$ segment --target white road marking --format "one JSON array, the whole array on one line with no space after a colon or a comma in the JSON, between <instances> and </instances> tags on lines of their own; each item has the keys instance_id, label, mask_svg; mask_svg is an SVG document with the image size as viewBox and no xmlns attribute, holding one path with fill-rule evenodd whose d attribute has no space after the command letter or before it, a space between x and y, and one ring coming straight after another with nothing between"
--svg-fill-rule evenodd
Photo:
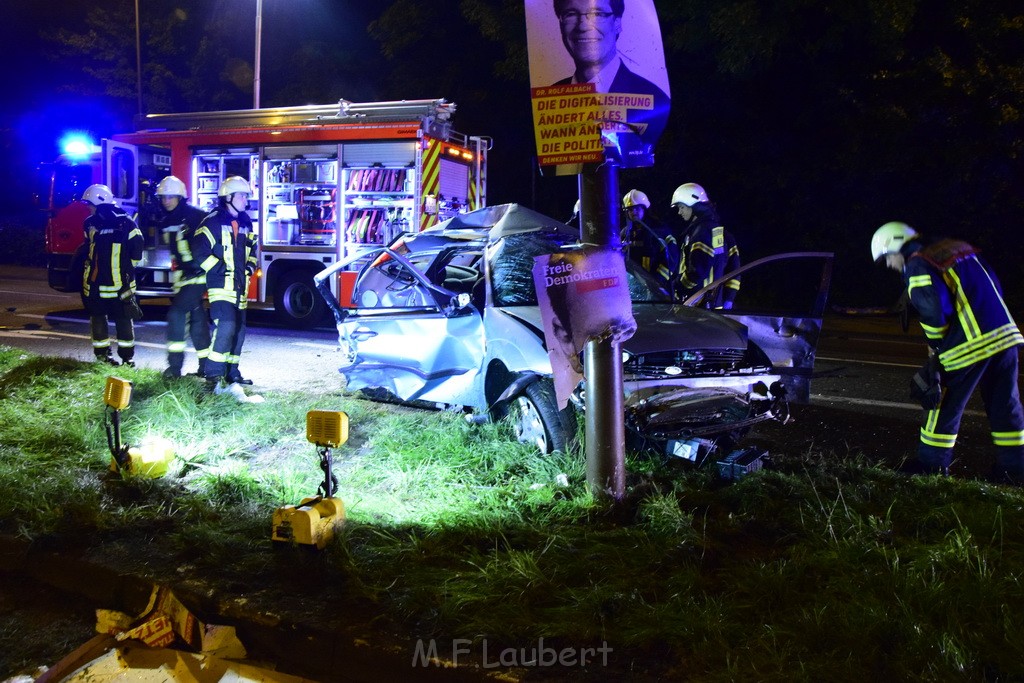
<instances>
[{"instance_id":1,"label":"white road marking","mask_svg":"<svg viewBox=\"0 0 1024 683\"><path fill-rule=\"evenodd\" d=\"M66 295L45 293L29 292L18 290L6 290L0 289L0 293L15 294L21 296L32 296L52 298L58 298L62 299L71 297L71 295L64 294Z\"/></svg>"},{"instance_id":2,"label":"white road marking","mask_svg":"<svg viewBox=\"0 0 1024 683\"><path fill-rule=\"evenodd\" d=\"M87 319L69 318L47 315L38 314L16 313L16 317L30 318L62 322L76 323L88 325L90 321ZM155 326L166 326L166 321L156 320L143 320L134 322L135 327L144 326L150 327Z\"/></svg>"},{"instance_id":3,"label":"white road marking","mask_svg":"<svg viewBox=\"0 0 1024 683\"><path fill-rule=\"evenodd\" d=\"M336 351L338 348L337 344L327 344L311 342L292 342L291 345L295 346L306 347L325 350Z\"/></svg>"},{"instance_id":4,"label":"white road marking","mask_svg":"<svg viewBox=\"0 0 1024 683\"><path fill-rule=\"evenodd\" d=\"M855 359L838 358L822 356L816 356L815 360L845 363L861 364L885 366L889 367L920 368L924 361L918 364L894 363L886 362Z\"/></svg>"},{"instance_id":5,"label":"white road marking","mask_svg":"<svg viewBox=\"0 0 1024 683\"><path fill-rule=\"evenodd\" d=\"M68 338L89 341L92 335L61 332L52 330L26 330L6 331L0 330L0 338L11 338L15 339L29 337L36 339L51 339ZM167 345L149 342L136 341L134 346L158 349L165 349Z\"/></svg>"},{"instance_id":6,"label":"white road marking","mask_svg":"<svg viewBox=\"0 0 1024 683\"><path fill-rule=\"evenodd\" d=\"M883 401L831 395L811 394L811 399L819 401L846 403L857 405L872 406L913 410L918 412L922 412L922 407L918 404ZM984 417L985 413L981 411L971 410L965 410L963 415L968 415Z\"/></svg>"}]
</instances>

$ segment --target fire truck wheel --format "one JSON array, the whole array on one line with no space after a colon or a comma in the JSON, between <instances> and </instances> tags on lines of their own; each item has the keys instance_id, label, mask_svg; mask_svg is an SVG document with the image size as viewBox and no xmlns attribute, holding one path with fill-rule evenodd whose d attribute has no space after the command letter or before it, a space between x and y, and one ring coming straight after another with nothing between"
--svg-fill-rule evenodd
<instances>
[{"instance_id":1,"label":"fire truck wheel","mask_svg":"<svg viewBox=\"0 0 1024 683\"><path fill-rule=\"evenodd\" d=\"M326 303L314 286L311 273L300 271L292 271L286 273L278 279L274 291L274 300L275 310L282 323L290 327L308 329L316 326L325 320L327 311Z\"/></svg>"}]
</instances>

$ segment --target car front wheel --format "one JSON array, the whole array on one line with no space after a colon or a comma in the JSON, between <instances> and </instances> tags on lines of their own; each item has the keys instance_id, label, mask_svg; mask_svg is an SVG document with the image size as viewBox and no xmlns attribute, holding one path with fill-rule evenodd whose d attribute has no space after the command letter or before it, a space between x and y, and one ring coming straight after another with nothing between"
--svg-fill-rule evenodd
<instances>
[{"instance_id":1,"label":"car front wheel","mask_svg":"<svg viewBox=\"0 0 1024 683\"><path fill-rule=\"evenodd\" d=\"M537 380L526 387L511 403L509 410L511 421L518 442L533 444L544 454L565 449L574 434L574 412L570 406L561 411L557 409L553 385L550 380Z\"/></svg>"}]
</instances>

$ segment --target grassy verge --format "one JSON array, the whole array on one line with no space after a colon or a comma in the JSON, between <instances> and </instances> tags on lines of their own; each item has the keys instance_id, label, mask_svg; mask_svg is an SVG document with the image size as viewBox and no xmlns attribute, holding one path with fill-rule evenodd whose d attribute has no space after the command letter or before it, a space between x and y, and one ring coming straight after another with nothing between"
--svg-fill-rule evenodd
<instances>
[{"instance_id":1,"label":"grassy verge","mask_svg":"<svg viewBox=\"0 0 1024 683\"><path fill-rule=\"evenodd\" d=\"M201 577L223 591L250 596L282 590L342 613L362 611L413 639L488 641L491 647L528 647L542 637L553 647L610 646L609 667L696 680L847 680L870 675L888 680L1017 679L1024 669L1024 496L1020 491L972 481L901 477L845 454L802 453L776 457L771 468L724 487L709 473L630 454L628 499L612 510L596 504L586 490L583 457L578 453L541 458L511 441L506 425L469 426L459 415L399 409L346 395L268 394L266 403L238 405L227 396L205 397L191 381L164 382L154 370L114 370L70 360L39 358L0 346L0 531L51 545L114 556L116 548L146 548L147 563L180 578ZM323 478L318 457L304 435L305 413L313 407L349 413L351 441L334 453L348 520L340 537L324 553L297 555L270 548L270 516L274 508L313 493ZM156 435L174 440L177 457L169 475L157 480L125 479L110 473L101 395L106 375L113 371L134 382L133 399L121 426L128 443Z\"/></svg>"}]
</instances>

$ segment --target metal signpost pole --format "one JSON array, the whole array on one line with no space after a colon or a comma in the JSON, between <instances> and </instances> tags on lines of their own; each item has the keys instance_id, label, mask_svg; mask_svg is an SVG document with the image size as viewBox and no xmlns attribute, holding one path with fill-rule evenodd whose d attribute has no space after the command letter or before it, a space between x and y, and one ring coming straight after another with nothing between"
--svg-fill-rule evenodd
<instances>
[{"instance_id":1,"label":"metal signpost pole","mask_svg":"<svg viewBox=\"0 0 1024 683\"><path fill-rule=\"evenodd\" d=\"M261 66L260 62L262 23L262 0L256 0L255 48L254 71L254 109L260 109L260 76Z\"/></svg>"},{"instance_id":2,"label":"metal signpost pole","mask_svg":"<svg viewBox=\"0 0 1024 683\"><path fill-rule=\"evenodd\" d=\"M585 435L588 484L596 497L618 501L624 497L625 479L624 444L625 438L622 359L619 344L610 338L589 341L584 346L584 373L586 377L585 410ZM620 220L617 166L609 161L601 164L585 164L579 177L581 204L581 240L582 244L620 250Z\"/></svg>"}]
</instances>

